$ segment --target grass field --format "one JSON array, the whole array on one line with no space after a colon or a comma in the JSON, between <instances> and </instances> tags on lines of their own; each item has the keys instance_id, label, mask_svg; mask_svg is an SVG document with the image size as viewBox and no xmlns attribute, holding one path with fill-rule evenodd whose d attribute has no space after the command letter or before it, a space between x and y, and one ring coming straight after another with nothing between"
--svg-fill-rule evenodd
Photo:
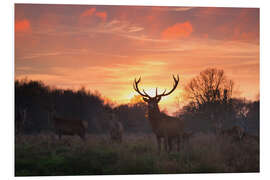
<instances>
[{"instance_id":1,"label":"grass field","mask_svg":"<svg viewBox=\"0 0 270 180\"><path fill-rule=\"evenodd\" d=\"M64 136L63 139L59 140L51 135L43 134L38 135L25 135L15 139L15 176L37 176L60 175L103 175L126 174L157 174L180 173L210 173L233 172L259 172L259 145L257 140L248 140L241 142L232 142L231 139L218 137L212 134L197 134L190 139L189 143L182 144L180 153L175 151L168 154L164 152L158 155L154 136L149 134L132 134L124 136L124 140L122 144L113 143L109 141L109 137L105 135L92 135L88 134L86 143L82 141L76 136Z\"/></svg>"}]
</instances>

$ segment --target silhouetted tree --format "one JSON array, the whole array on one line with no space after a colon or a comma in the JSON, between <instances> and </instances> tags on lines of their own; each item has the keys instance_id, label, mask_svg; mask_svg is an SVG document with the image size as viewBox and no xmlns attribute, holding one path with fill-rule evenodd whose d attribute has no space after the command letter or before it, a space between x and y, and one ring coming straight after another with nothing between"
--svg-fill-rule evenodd
<instances>
[{"instance_id":1,"label":"silhouetted tree","mask_svg":"<svg viewBox=\"0 0 270 180\"><path fill-rule=\"evenodd\" d=\"M185 87L185 97L189 102L189 104L183 108L187 111L192 111L194 116L195 114L199 120L204 120L204 123L209 125L208 128L212 127L216 130L220 129L224 121L230 118L232 108L231 107L231 103L232 103L231 99L233 91L233 81L226 78L224 71L214 68L208 68L200 73L200 74L192 79Z\"/></svg>"},{"instance_id":2,"label":"silhouetted tree","mask_svg":"<svg viewBox=\"0 0 270 180\"><path fill-rule=\"evenodd\" d=\"M219 70L214 68L210 68L201 72L199 76L197 76L190 81L185 87L186 98L187 98L191 101L198 107L205 104L209 103L213 103L217 101L226 101L231 98L233 90L233 82L232 80L228 80L225 75L223 70Z\"/></svg>"}]
</instances>

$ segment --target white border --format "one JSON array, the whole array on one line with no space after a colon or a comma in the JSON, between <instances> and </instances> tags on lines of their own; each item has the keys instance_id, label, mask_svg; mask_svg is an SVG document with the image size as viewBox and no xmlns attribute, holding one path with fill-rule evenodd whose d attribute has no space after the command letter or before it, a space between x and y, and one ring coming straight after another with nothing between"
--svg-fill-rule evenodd
<instances>
[{"instance_id":1,"label":"white border","mask_svg":"<svg viewBox=\"0 0 270 180\"><path fill-rule=\"evenodd\" d=\"M128 176L91 176L47 177L33 177L19 178L22 179L48 179L52 180L57 179L87 179L91 178L97 179L102 178L125 179L152 178L159 179L168 178L177 179L182 178L201 179L205 179L209 180L214 179L227 179L231 178L236 179L269 179L269 156L270 152L269 145L269 138L270 119L268 118L269 108L267 105L270 100L269 96L270 92L269 83L269 54L269 50L270 46L269 41L269 32L270 34L269 23L270 12L269 3L265 0L190 0L107 0L27 0L9 0L1 3L1 22L1 62L0 67L1 77L0 108L1 116L0 137L1 147L0 176L6 179L18 179L13 177L14 175L14 159L13 120L14 71L14 52L13 48L14 44L13 33L13 24L14 18L13 13L14 7L14 3L29 3L52 4L94 4L98 5L102 4L111 5L154 5L177 6L194 6L227 7L260 7L260 24L261 22L260 31L261 40L260 47L261 51L260 54L261 58L260 59L261 109L261 147L260 151L261 155L261 173L227 174L206 174L172 175L150 175L144 176L138 175Z\"/></svg>"}]
</instances>

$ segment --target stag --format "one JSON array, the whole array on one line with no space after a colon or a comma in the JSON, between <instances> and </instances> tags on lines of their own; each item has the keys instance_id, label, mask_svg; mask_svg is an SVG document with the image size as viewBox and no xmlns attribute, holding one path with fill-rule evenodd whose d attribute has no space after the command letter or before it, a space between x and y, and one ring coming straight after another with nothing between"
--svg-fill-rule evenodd
<instances>
[{"instance_id":1,"label":"stag","mask_svg":"<svg viewBox=\"0 0 270 180\"><path fill-rule=\"evenodd\" d=\"M84 141L86 140L85 135L86 133L87 123L81 120L71 119L67 119L59 117L56 114L55 106L54 106L50 109L49 110L49 122L51 122L53 127L54 132L58 135L59 139L61 139L61 136L64 135L77 135Z\"/></svg>"},{"instance_id":2,"label":"stag","mask_svg":"<svg viewBox=\"0 0 270 180\"><path fill-rule=\"evenodd\" d=\"M26 121L27 116L27 112L28 108L27 107L23 107L19 106L15 109L15 134L18 135L22 134L24 129L24 125Z\"/></svg>"},{"instance_id":3,"label":"stag","mask_svg":"<svg viewBox=\"0 0 270 180\"><path fill-rule=\"evenodd\" d=\"M158 90L156 87L156 94L153 98L147 94L143 88L143 92L140 91L138 85L140 83L141 79L140 77L137 81L135 78L133 85L134 90L140 94L143 98L143 99L148 105L148 119L151 125L153 131L157 139L158 151L160 154L161 148L161 143L162 139L164 140L164 144L166 152L170 152L172 148L172 141L173 139L177 139L177 151L181 150L180 149L180 140L182 136L184 128L184 124L183 120L177 119L179 118L172 117L160 112L160 110L158 104L160 101L162 97L170 95L176 88L178 84L179 80L179 76L175 77L176 76L173 76L174 82L173 88L168 92L166 92L166 88L163 93L159 94L158 95Z\"/></svg>"}]
</instances>

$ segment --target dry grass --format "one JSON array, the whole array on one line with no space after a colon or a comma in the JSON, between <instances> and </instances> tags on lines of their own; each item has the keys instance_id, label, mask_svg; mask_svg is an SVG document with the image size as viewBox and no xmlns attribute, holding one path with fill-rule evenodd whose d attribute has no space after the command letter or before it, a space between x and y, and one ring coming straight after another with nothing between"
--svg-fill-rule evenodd
<instances>
[{"instance_id":1,"label":"dry grass","mask_svg":"<svg viewBox=\"0 0 270 180\"><path fill-rule=\"evenodd\" d=\"M75 137L64 136L63 139L59 140L51 135L45 134L27 136L26 135L16 139L15 154L15 176L22 176L60 175L86 175L109 174L145 174L178 173L203 173L226 172L259 172L259 145L257 141L252 140L241 142L234 142L230 139L225 137L217 137L212 134L197 134L190 139L189 143L183 144L180 153L174 151L169 154L163 152L158 155L155 139L153 135L143 134L135 134L125 135L122 144L112 143L107 135L87 135L87 141L83 142L79 137Z\"/></svg>"}]
</instances>

